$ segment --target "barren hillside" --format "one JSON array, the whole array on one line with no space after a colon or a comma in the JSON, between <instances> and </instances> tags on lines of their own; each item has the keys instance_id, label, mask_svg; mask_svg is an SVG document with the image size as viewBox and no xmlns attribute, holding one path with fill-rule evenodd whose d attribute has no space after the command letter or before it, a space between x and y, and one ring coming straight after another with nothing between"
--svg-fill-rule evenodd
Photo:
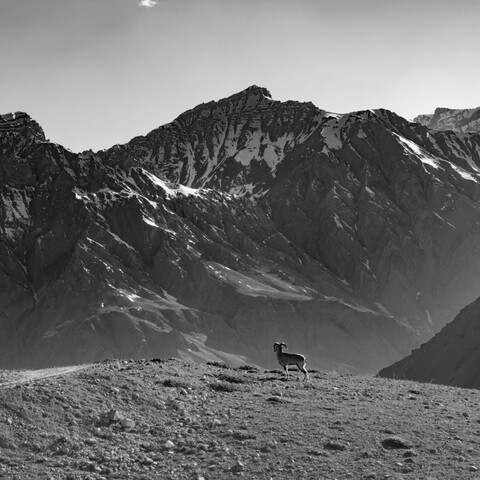
<instances>
[{"instance_id":1,"label":"barren hillside","mask_svg":"<svg viewBox=\"0 0 480 480\"><path fill-rule=\"evenodd\" d=\"M188 364L178 360L124 360L83 366L74 372L42 371L37 374L26 371L0 371L0 478L17 479L231 479L235 478L268 479L478 479L480 463L480 420L478 391L411 382L311 371L311 383L302 384L295 373L288 382L279 371L264 371L249 366L230 368L220 363Z\"/></svg>"}]
</instances>

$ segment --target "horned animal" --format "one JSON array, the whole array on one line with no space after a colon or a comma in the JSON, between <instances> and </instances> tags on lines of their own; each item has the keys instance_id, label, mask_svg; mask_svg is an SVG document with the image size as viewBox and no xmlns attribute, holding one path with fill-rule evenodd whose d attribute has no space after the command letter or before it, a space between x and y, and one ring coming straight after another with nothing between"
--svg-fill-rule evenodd
<instances>
[{"instance_id":1,"label":"horned animal","mask_svg":"<svg viewBox=\"0 0 480 480\"><path fill-rule=\"evenodd\" d=\"M283 347L287 348L286 344L282 342L275 342L274 347L274 352L276 353L279 364L283 367L286 374L288 380L288 365L296 365L300 371L304 372L304 382L309 380L309 376L308 372L305 367L306 363L306 358L304 355L293 353L287 353L282 350Z\"/></svg>"}]
</instances>

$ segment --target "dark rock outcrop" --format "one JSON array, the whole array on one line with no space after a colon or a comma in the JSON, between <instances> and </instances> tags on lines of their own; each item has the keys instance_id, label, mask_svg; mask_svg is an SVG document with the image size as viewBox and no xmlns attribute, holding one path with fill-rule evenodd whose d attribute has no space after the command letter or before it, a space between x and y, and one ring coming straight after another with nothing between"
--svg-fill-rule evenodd
<instances>
[{"instance_id":1,"label":"dark rock outcrop","mask_svg":"<svg viewBox=\"0 0 480 480\"><path fill-rule=\"evenodd\" d=\"M0 115L0 134L4 140L10 136L21 136L27 140L32 138L38 141L46 141L43 130L37 122L32 119L29 115L24 112L14 112L16 113L11 113Z\"/></svg>"}]
</instances>

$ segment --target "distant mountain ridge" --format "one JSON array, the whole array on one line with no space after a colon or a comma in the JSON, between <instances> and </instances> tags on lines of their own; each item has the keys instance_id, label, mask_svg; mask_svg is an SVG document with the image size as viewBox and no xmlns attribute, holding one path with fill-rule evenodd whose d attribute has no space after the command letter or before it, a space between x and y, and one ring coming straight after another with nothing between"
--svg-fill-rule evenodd
<instances>
[{"instance_id":1,"label":"distant mountain ridge","mask_svg":"<svg viewBox=\"0 0 480 480\"><path fill-rule=\"evenodd\" d=\"M455 109L438 107L433 114L420 115L415 118L414 121L435 130L440 130L445 131L449 130L457 132L470 133L480 133L480 107L467 109Z\"/></svg>"},{"instance_id":2,"label":"distant mountain ridge","mask_svg":"<svg viewBox=\"0 0 480 480\"><path fill-rule=\"evenodd\" d=\"M431 382L466 388L480 388L479 366L480 362L480 351L478 347L480 340L480 298L463 309L458 315L430 340L414 351L408 356L392 365L381 370L379 376L388 378L411 379L422 382Z\"/></svg>"},{"instance_id":3,"label":"distant mountain ridge","mask_svg":"<svg viewBox=\"0 0 480 480\"><path fill-rule=\"evenodd\" d=\"M274 101L267 89L254 86L227 98L197 106L148 134L97 153L75 154L19 127L0 133L0 179L2 199L0 214L0 325L5 333L0 340L0 366L28 367L69 364L115 357L179 356L190 360L215 359L238 364L247 360L258 365L274 366L270 344L279 339L305 353L317 368L372 373L397 360L441 328L462 307L479 296L475 280L480 273L480 188L479 181L480 146L479 135L435 132L385 110L370 110L340 115L321 110L310 103Z\"/></svg>"}]
</instances>

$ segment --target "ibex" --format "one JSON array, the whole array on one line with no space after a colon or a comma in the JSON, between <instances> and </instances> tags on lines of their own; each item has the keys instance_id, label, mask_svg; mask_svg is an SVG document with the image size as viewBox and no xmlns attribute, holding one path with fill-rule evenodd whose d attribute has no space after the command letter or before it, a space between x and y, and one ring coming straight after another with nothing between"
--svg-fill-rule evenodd
<instances>
[{"instance_id":1,"label":"ibex","mask_svg":"<svg viewBox=\"0 0 480 480\"><path fill-rule=\"evenodd\" d=\"M292 353L286 353L282 351L283 347L287 348L286 344L282 342L276 342L274 345L274 352L276 352L277 358L279 363L284 369L287 379L288 377L288 365L296 365L300 371L304 372L304 382L309 380L309 376L308 372L305 367L306 363L306 358L304 355Z\"/></svg>"}]
</instances>

